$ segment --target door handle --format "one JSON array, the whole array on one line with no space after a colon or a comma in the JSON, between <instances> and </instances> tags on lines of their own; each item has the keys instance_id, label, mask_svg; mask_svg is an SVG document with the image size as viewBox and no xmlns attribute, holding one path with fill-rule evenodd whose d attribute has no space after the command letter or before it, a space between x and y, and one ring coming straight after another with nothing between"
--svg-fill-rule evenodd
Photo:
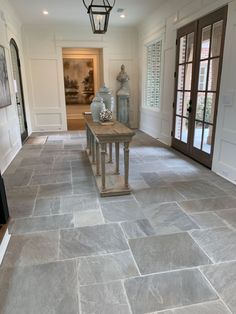
<instances>
[{"instance_id":1,"label":"door handle","mask_svg":"<svg viewBox=\"0 0 236 314\"><path fill-rule=\"evenodd\" d=\"M187 110L190 114L192 111L192 100L190 100L189 103L189 108L188 106Z\"/></svg>"}]
</instances>

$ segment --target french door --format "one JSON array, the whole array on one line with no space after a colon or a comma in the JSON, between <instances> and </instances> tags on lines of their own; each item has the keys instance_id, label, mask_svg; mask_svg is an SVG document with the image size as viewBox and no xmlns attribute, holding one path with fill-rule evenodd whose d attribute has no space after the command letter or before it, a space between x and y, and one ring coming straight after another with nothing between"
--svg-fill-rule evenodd
<instances>
[{"instance_id":1,"label":"french door","mask_svg":"<svg viewBox=\"0 0 236 314\"><path fill-rule=\"evenodd\" d=\"M27 124L25 112L24 98L22 80L21 74L21 70L18 47L16 43L12 38L10 42L10 46L12 65L13 70L14 86L16 99L18 116L19 120L21 136L22 143L25 141L28 136Z\"/></svg>"},{"instance_id":2,"label":"french door","mask_svg":"<svg viewBox=\"0 0 236 314\"><path fill-rule=\"evenodd\" d=\"M211 168L213 155L218 103L223 53L225 32L227 15L227 6L177 30L177 34L176 71L175 75L176 79L175 90L174 113L173 123L172 144L173 147L210 168Z\"/></svg>"}]
</instances>

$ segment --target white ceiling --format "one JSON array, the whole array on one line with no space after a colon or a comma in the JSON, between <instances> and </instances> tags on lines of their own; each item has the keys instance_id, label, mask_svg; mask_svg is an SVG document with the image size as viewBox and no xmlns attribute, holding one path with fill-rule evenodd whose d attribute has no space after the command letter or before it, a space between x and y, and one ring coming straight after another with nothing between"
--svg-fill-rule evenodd
<instances>
[{"instance_id":1,"label":"white ceiling","mask_svg":"<svg viewBox=\"0 0 236 314\"><path fill-rule=\"evenodd\" d=\"M81 0L8 0L13 6L24 24L61 24L65 23L67 24L71 23L75 24L86 25L89 23L89 18L86 12L86 10ZM132 26L136 25L150 14L154 10L167 0L116 0L116 3L111 13L109 25L120 26ZM118 16L120 15L117 11L118 8L123 8L126 18L122 19ZM45 17L42 13L43 10L49 10L49 15ZM86 0L87 4L91 0ZM113 0L110 1L113 3Z\"/></svg>"}]
</instances>

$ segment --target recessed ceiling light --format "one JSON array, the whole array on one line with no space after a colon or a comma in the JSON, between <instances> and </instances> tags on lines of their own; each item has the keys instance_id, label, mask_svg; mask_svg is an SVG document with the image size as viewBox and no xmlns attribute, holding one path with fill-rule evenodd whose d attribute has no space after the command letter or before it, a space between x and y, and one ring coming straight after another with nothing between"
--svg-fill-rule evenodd
<instances>
[{"instance_id":1,"label":"recessed ceiling light","mask_svg":"<svg viewBox=\"0 0 236 314\"><path fill-rule=\"evenodd\" d=\"M121 14L120 16L121 18L125 18L125 14Z\"/></svg>"},{"instance_id":2,"label":"recessed ceiling light","mask_svg":"<svg viewBox=\"0 0 236 314\"><path fill-rule=\"evenodd\" d=\"M46 10L44 10L43 13L44 15L48 15L50 13Z\"/></svg>"}]
</instances>

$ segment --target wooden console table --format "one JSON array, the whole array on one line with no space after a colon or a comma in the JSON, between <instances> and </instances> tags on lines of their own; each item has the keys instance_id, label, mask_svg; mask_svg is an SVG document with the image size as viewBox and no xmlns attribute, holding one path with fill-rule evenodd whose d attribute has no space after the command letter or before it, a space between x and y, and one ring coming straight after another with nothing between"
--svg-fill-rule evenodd
<instances>
[{"instance_id":1,"label":"wooden console table","mask_svg":"<svg viewBox=\"0 0 236 314\"><path fill-rule=\"evenodd\" d=\"M131 191L128 180L129 174L129 144L135 134L136 133L116 120L113 125L102 125L99 123L93 122L91 115L84 114L87 134L87 151L89 158L97 184L101 196L110 196L130 194ZM124 146L124 176L121 176L119 171L120 147L121 142ZM115 170L112 165L113 161L112 158L113 142L115 145ZM107 145L109 147L109 151L107 155Z\"/></svg>"}]
</instances>

